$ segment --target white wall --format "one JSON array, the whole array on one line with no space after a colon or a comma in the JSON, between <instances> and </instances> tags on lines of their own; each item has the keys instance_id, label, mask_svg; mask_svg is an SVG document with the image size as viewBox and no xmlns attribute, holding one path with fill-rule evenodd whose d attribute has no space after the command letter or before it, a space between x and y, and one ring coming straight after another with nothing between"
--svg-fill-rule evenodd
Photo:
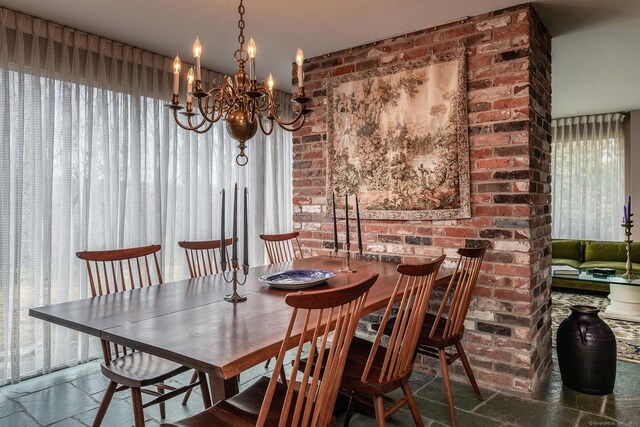
<instances>
[{"instance_id":1,"label":"white wall","mask_svg":"<svg viewBox=\"0 0 640 427\"><path fill-rule=\"evenodd\" d=\"M640 110L633 110L630 114L629 136L627 145L629 154L627 157L627 169L628 173L627 184L628 191L632 198L633 206L632 210L635 212L634 219L635 225L632 237L634 241L640 241Z\"/></svg>"}]
</instances>

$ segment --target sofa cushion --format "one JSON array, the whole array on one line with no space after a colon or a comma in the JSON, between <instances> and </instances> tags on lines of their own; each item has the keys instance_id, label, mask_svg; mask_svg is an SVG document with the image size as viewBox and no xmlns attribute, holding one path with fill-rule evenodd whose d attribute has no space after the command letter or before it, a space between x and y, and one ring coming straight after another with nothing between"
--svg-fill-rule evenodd
<instances>
[{"instance_id":1,"label":"sofa cushion","mask_svg":"<svg viewBox=\"0 0 640 427\"><path fill-rule=\"evenodd\" d=\"M588 261L581 264L579 268L612 268L617 270L626 271L626 262L612 261ZM632 263L632 270L640 273L640 263Z\"/></svg>"},{"instance_id":2,"label":"sofa cushion","mask_svg":"<svg viewBox=\"0 0 640 427\"><path fill-rule=\"evenodd\" d=\"M603 261L626 262L627 257L626 250L626 244L621 242L590 241L586 241L585 246L585 261ZM633 243L631 246L631 260L635 263L640 263L640 243Z\"/></svg>"},{"instance_id":3,"label":"sofa cushion","mask_svg":"<svg viewBox=\"0 0 640 427\"><path fill-rule=\"evenodd\" d=\"M557 258L553 257L555 258L552 258L552 265L561 265L570 266L576 268L580 267L581 263L581 262L575 259Z\"/></svg>"},{"instance_id":4,"label":"sofa cushion","mask_svg":"<svg viewBox=\"0 0 640 427\"><path fill-rule=\"evenodd\" d=\"M571 259L579 261L582 261L582 242L579 240L552 240L552 255L553 259Z\"/></svg>"}]
</instances>

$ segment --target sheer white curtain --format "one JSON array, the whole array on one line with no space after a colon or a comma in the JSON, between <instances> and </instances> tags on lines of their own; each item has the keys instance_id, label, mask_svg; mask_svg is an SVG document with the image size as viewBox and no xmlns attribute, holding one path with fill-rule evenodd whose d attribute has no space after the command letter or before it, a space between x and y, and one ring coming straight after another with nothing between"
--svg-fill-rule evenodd
<instances>
[{"instance_id":1,"label":"sheer white curtain","mask_svg":"<svg viewBox=\"0 0 640 427\"><path fill-rule=\"evenodd\" d=\"M65 328L50 325L27 316L30 307L67 301L88 296L85 268L75 257L76 251L126 247L161 243L161 259L166 281L188 277L182 253L177 246L178 240L205 240L219 237L219 191L224 187L229 195L235 182L249 188L250 260L253 265L264 263L264 250L257 234L291 231L291 134L275 131L271 137L257 137L248 143L249 164L241 169L235 163L236 143L228 137L221 123L200 137L178 128L165 104L170 99L171 59L125 46L0 8L0 383L17 382L20 378L83 361L99 353L94 340ZM280 94L282 108L291 108L287 94ZM205 81L221 77L214 73L206 72ZM232 213L228 202L227 218Z\"/></svg>"},{"instance_id":2,"label":"sheer white curtain","mask_svg":"<svg viewBox=\"0 0 640 427\"><path fill-rule=\"evenodd\" d=\"M623 240L623 230L621 226L625 189L624 131L623 126L625 115L619 113L556 119L552 121L552 235L556 238L569 238L603 240Z\"/></svg>"}]
</instances>

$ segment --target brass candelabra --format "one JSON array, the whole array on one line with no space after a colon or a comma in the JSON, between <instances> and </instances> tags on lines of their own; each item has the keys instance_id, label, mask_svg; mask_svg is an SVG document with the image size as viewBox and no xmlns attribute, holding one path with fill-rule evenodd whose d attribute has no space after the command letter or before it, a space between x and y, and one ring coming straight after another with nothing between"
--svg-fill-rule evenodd
<instances>
[{"instance_id":1,"label":"brass candelabra","mask_svg":"<svg viewBox=\"0 0 640 427\"><path fill-rule=\"evenodd\" d=\"M233 294L225 295L224 299L229 302L235 303L242 302L247 300L247 296L242 296L238 294L237 289L238 285L244 285L246 282L249 270L249 265L245 264L242 265L242 273L244 277L244 280L240 281L239 274L240 270L237 259L231 259L231 271L226 271L227 264L226 260L221 262L221 266L223 271L222 275L224 280L228 283L233 284ZM231 277L228 279L228 273L231 273Z\"/></svg>"},{"instance_id":2,"label":"brass candelabra","mask_svg":"<svg viewBox=\"0 0 640 427\"><path fill-rule=\"evenodd\" d=\"M626 241L625 239L627 255L626 268L626 273L622 275L623 278L628 279L636 279L637 275L633 273L632 269L631 254L631 243L634 243L631 239L632 234L631 230L633 226L633 221L630 217L634 214L630 214L627 220L621 224L625 231Z\"/></svg>"}]
</instances>

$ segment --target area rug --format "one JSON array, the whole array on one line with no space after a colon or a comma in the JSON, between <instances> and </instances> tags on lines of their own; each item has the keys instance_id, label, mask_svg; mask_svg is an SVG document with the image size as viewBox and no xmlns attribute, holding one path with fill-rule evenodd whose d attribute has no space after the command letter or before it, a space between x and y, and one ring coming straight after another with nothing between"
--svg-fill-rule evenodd
<instances>
[{"instance_id":1,"label":"area rug","mask_svg":"<svg viewBox=\"0 0 640 427\"><path fill-rule=\"evenodd\" d=\"M553 345L556 346L556 334L558 326L571 312L569 307L573 305L588 305L598 307L602 313L609 303L608 298L597 295L571 293L573 292L552 291L552 335ZM640 323L609 319L601 317L609 326L616 337L617 345L618 359L638 363L640 363Z\"/></svg>"}]
</instances>

